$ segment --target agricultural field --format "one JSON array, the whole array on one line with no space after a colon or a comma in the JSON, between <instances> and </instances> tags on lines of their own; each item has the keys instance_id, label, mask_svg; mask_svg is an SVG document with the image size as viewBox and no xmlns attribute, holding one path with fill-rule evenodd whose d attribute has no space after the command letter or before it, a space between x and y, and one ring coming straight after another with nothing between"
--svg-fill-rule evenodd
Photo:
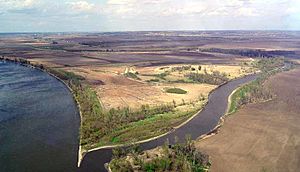
<instances>
[{"instance_id":1,"label":"agricultural field","mask_svg":"<svg viewBox=\"0 0 300 172\"><path fill-rule=\"evenodd\" d=\"M149 105L153 106L165 103L175 103L179 104L183 102L193 102L198 100L202 96L207 97L208 93L220 83L215 84L199 83L189 79L186 75L192 73L204 74L206 72L209 74L216 72L225 74L228 79L232 79L246 75L256 71L250 66L208 65L171 65L169 66L134 67L130 66L108 66L81 68L83 67L69 68L65 68L68 70L86 78L96 91L100 98L104 109L131 107L129 108L138 108L142 105ZM185 94L168 93L166 89L177 88L185 90Z\"/></svg>"},{"instance_id":2,"label":"agricultural field","mask_svg":"<svg viewBox=\"0 0 300 172\"><path fill-rule=\"evenodd\" d=\"M299 76L300 72L299 68L290 71L277 74L273 76L265 82L264 87L272 91L276 96L270 101L247 105L232 115L226 118L225 122L217 135L203 140L196 141L196 148L211 155L212 161L211 171L246 171L270 171L296 171L300 168L299 163L299 149L296 148L299 143L299 116L300 110L299 101L300 83Z\"/></svg>"}]
</instances>

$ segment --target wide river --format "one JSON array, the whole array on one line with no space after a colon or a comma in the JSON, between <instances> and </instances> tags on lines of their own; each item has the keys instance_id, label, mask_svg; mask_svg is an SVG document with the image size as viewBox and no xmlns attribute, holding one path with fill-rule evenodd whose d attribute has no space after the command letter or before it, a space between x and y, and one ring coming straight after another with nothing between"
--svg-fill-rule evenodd
<instances>
[{"instance_id":1,"label":"wide river","mask_svg":"<svg viewBox=\"0 0 300 172\"><path fill-rule=\"evenodd\" d=\"M0 172L69 172L76 171L79 140L79 131L80 119L76 105L69 90L60 82L56 79L41 71L12 63L4 62L0 62Z\"/></svg>"}]
</instances>

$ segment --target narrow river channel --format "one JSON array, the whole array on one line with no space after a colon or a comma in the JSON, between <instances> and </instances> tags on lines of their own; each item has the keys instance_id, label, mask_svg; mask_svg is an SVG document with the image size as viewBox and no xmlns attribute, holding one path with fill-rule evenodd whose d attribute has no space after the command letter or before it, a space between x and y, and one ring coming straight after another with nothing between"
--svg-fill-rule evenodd
<instances>
[{"instance_id":1,"label":"narrow river channel","mask_svg":"<svg viewBox=\"0 0 300 172\"><path fill-rule=\"evenodd\" d=\"M200 136L208 133L214 129L217 126L220 119L226 112L228 104L228 97L235 89L241 85L256 79L257 75L248 75L248 76L228 82L228 83L221 86L215 90L210 94L208 103L202 111L190 121L185 125L181 127L173 132L163 137L144 143L140 145L143 150L150 149L164 144L164 142L168 139L170 144L174 144L174 140L175 136L179 138L179 142L184 142L186 135L190 135L194 140ZM84 158L81 164L79 171L82 172L88 172L101 171L105 172L104 164L110 161L112 154L112 149L103 149L87 153Z\"/></svg>"},{"instance_id":2,"label":"narrow river channel","mask_svg":"<svg viewBox=\"0 0 300 172\"><path fill-rule=\"evenodd\" d=\"M27 67L12 63L0 61L0 172L71 172L77 170L77 160L78 146L79 142L78 138L80 119L76 105L69 90L60 82L56 79L41 71Z\"/></svg>"}]
</instances>

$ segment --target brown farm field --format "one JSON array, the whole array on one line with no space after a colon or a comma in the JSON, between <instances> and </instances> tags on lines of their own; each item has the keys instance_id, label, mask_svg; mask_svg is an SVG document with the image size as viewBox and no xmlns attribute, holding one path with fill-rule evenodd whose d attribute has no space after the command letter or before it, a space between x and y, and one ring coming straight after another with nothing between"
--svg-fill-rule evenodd
<instances>
[{"instance_id":1,"label":"brown farm field","mask_svg":"<svg viewBox=\"0 0 300 172\"><path fill-rule=\"evenodd\" d=\"M299 127L300 121L300 81L299 77L300 73L300 68L291 71L278 74L272 77L265 83L265 87L269 88L276 94L276 98L267 102L247 105L234 114L226 118L224 124L217 135L196 142L196 147L201 150L211 155L212 164L211 171L234 171L247 172L252 171L295 172L300 170L300 148L299 150L300 141Z\"/></svg>"},{"instance_id":2,"label":"brown farm field","mask_svg":"<svg viewBox=\"0 0 300 172\"><path fill-rule=\"evenodd\" d=\"M96 66L80 67L66 68L64 69L73 72L86 78L96 91L102 103L104 109L108 110L112 108L120 108L129 107L133 109L140 108L141 106L146 104L151 106L174 102L179 104L183 101L188 102L193 102L198 100L200 96L207 97L210 91L217 87L215 85L207 84L191 83L169 82L184 79L184 75L193 71L187 70L178 72L178 71L171 72L162 79L155 76L170 71L173 67L190 66L197 69L199 65L182 65L178 64L176 65L153 66L147 67L132 67L119 65L117 66L102 66L100 67ZM232 79L252 73L253 69L249 67L244 67L237 65L201 65L202 70L195 69L194 73L203 73L204 69L209 73L216 71L227 74L228 78ZM169 88L180 88L187 91L187 94L172 94L165 91ZM140 79L134 79L124 76L124 72L129 69L138 73L137 76ZM148 82L152 80L159 80L156 82Z\"/></svg>"}]
</instances>

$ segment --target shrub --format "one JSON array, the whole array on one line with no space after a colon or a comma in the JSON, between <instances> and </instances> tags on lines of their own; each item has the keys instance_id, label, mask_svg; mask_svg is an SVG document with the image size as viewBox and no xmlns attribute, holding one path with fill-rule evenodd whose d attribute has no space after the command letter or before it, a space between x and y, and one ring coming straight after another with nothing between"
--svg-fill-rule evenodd
<instances>
[{"instance_id":1,"label":"shrub","mask_svg":"<svg viewBox=\"0 0 300 172\"><path fill-rule=\"evenodd\" d=\"M167 88L166 91L168 93L181 94L185 94L188 92L184 90L179 88Z\"/></svg>"},{"instance_id":2,"label":"shrub","mask_svg":"<svg viewBox=\"0 0 300 172\"><path fill-rule=\"evenodd\" d=\"M159 82L159 79L149 79L151 80L147 80L147 82Z\"/></svg>"},{"instance_id":3,"label":"shrub","mask_svg":"<svg viewBox=\"0 0 300 172\"><path fill-rule=\"evenodd\" d=\"M134 79L138 80L142 80L137 76L137 74L130 72L128 72L124 74L124 76Z\"/></svg>"}]
</instances>

